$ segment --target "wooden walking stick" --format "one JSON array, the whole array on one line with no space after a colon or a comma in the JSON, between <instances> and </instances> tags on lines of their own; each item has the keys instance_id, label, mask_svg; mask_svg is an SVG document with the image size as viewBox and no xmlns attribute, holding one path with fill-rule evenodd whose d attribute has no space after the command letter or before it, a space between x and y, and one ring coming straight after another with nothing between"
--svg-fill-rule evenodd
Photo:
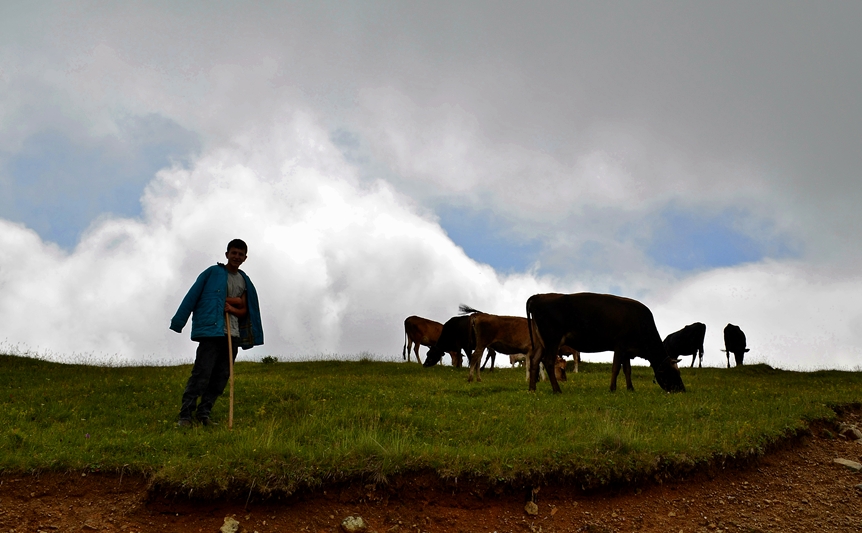
<instances>
[{"instance_id":1,"label":"wooden walking stick","mask_svg":"<svg viewBox=\"0 0 862 533\"><path fill-rule=\"evenodd\" d=\"M228 349L230 378L229 409L228 428L232 430L233 425L234 397L234 363L232 345L232 337L229 313L225 312L225 317L227 332Z\"/></svg>"}]
</instances>

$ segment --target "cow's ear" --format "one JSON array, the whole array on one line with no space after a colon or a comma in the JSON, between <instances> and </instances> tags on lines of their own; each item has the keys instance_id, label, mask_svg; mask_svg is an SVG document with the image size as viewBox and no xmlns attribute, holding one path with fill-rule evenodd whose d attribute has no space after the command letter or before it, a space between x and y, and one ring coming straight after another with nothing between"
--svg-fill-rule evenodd
<instances>
[{"instance_id":1,"label":"cow's ear","mask_svg":"<svg viewBox=\"0 0 862 533\"><path fill-rule=\"evenodd\" d=\"M671 359L669 362L672 364L677 364L682 360L679 358L675 359Z\"/></svg>"},{"instance_id":2,"label":"cow's ear","mask_svg":"<svg viewBox=\"0 0 862 533\"><path fill-rule=\"evenodd\" d=\"M746 348L745 351L745 352L749 352L750 350Z\"/></svg>"}]
</instances>

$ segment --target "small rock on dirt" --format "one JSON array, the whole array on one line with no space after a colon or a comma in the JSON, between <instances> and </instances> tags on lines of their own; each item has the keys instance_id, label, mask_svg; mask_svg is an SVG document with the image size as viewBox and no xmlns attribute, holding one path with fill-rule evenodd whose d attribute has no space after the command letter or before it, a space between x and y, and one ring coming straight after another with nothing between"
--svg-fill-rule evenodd
<instances>
[{"instance_id":1,"label":"small rock on dirt","mask_svg":"<svg viewBox=\"0 0 862 533\"><path fill-rule=\"evenodd\" d=\"M362 517L347 516L341 523L341 527L344 531L348 533L352 533L367 530L367 525Z\"/></svg>"},{"instance_id":2,"label":"small rock on dirt","mask_svg":"<svg viewBox=\"0 0 862 533\"><path fill-rule=\"evenodd\" d=\"M858 440L862 439L862 431L856 425L841 424L839 428L839 434L846 438L854 440Z\"/></svg>"},{"instance_id":3,"label":"small rock on dirt","mask_svg":"<svg viewBox=\"0 0 862 533\"><path fill-rule=\"evenodd\" d=\"M525 512L530 515L534 516L538 514L538 507L536 503L532 501L528 501L525 506Z\"/></svg>"},{"instance_id":4,"label":"small rock on dirt","mask_svg":"<svg viewBox=\"0 0 862 533\"><path fill-rule=\"evenodd\" d=\"M224 522L220 529L220 533L237 533L240 529L240 523L234 518L229 516L224 518Z\"/></svg>"},{"instance_id":5,"label":"small rock on dirt","mask_svg":"<svg viewBox=\"0 0 862 533\"><path fill-rule=\"evenodd\" d=\"M839 458L833 459L834 463L842 465L852 470L857 472L862 471L862 463L850 460Z\"/></svg>"}]
</instances>

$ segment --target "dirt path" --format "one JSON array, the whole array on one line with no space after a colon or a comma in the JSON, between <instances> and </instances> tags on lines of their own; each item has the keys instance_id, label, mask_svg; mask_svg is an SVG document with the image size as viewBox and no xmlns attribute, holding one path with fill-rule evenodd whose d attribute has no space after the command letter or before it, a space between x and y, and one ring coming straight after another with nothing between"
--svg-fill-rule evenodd
<instances>
[{"instance_id":1,"label":"dirt path","mask_svg":"<svg viewBox=\"0 0 862 533\"><path fill-rule=\"evenodd\" d=\"M756 464L745 468L727 468L661 484L588 494L566 487L542 487L537 495L539 513L532 517L525 512L525 494L506 494L490 497L473 494L466 488L456 494L420 477L393 494L376 491L371 487L352 487L285 501L217 501L199 502L147 492L146 479L127 476L82 474L0 475L0 533L87 531L122 532L218 532L226 516L234 516L246 532L336 532L345 516L362 516L371 531L380 533L415 532L646 532L683 532L862 531L862 475L832 462L837 457L862 462L862 442L837 437L834 427L816 426L812 434L768 455ZM843 421L862 427L862 412L845 414Z\"/></svg>"}]
</instances>

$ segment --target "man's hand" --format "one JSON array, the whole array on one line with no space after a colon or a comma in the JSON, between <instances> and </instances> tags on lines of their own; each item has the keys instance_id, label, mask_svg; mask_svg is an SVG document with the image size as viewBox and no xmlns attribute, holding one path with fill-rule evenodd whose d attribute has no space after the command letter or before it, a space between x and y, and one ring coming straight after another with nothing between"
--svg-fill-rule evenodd
<instances>
[{"instance_id":1,"label":"man's hand","mask_svg":"<svg viewBox=\"0 0 862 533\"><path fill-rule=\"evenodd\" d=\"M238 317L242 317L246 315L247 311L247 303L246 296L245 294L241 297L226 298L225 305L225 312L226 312Z\"/></svg>"}]
</instances>

